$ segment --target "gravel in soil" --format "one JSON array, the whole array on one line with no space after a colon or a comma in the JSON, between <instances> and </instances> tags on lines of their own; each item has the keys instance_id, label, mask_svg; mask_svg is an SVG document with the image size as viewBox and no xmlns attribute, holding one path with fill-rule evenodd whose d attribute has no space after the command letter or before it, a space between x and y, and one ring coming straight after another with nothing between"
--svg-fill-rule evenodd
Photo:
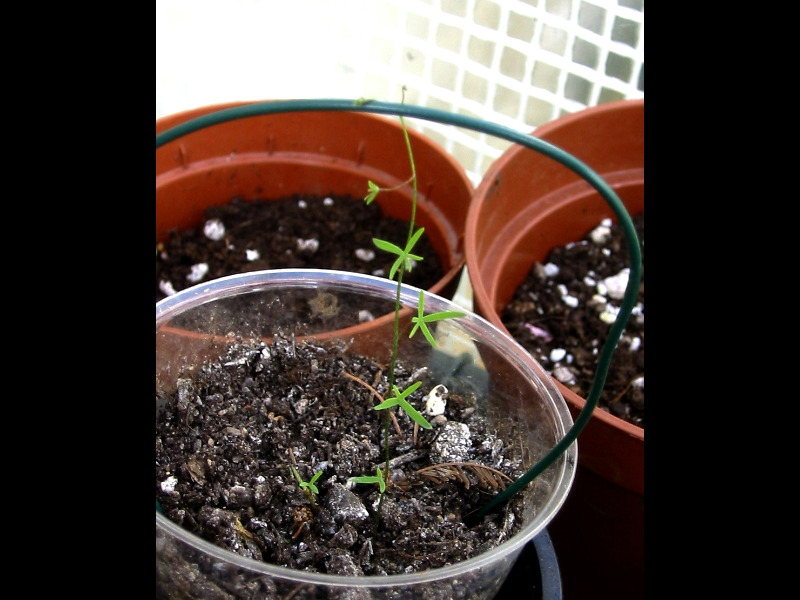
<instances>
[{"instance_id":1,"label":"gravel in soil","mask_svg":"<svg viewBox=\"0 0 800 600\"><path fill-rule=\"evenodd\" d=\"M535 264L501 315L505 327L542 365L554 378L583 398L587 397L597 368L598 354L616 317L627 282L630 264L625 236L618 224L606 219L579 241L552 249L544 262ZM644 429L644 213L632 216L642 250L642 277L636 305L614 353L598 407Z\"/></svg>"}]
</instances>

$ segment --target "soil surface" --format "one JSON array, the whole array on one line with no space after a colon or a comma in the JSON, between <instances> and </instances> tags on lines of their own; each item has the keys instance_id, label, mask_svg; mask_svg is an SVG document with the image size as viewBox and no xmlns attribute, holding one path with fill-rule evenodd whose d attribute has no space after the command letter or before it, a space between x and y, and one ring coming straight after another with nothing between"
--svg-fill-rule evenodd
<instances>
[{"instance_id":1,"label":"soil surface","mask_svg":"<svg viewBox=\"0 0 800 600\"><path fill-rule=\"evenodd\" d=\"M501 316L506 328L542 365L554 378L583 398L587 398L597 367L597 356L606 339L626 286L629 263L627 244L622 228L609 220L599 224L580 241L553 249L543 263L537 263L517 290ZM644 429L644 214L631 216L642 248L642 278L637 303L614 353L598 407Z\"/></svg>"},{"instance_id":2,"label":"soil surface","mask_svg":"<svg viewBox=\"0 0 800 600\"><path fill-rule=\"evenodd\" d=\"M237 554L297 569L336 574L377 575L403 573L439 567L469 558L505 541L521 525L521 494L500 510L474 523L468 518L502 487L525 472L512 444L476 410L475 398L447 393L444 414L426 413L428 395L435 386L423 369L412 373L399 364L395 380L402 390L415 380L423 383L408 400L431 421L432 429L417 428L406 414L396 409L397 425L390 426L391 481L381 506L376 484L354 483L349 478L373 474L385 464L383 412L372 408L387 396L387 369L372 360L343 352L340 348L280 339L275 345L234 344L228 354L181 380L175 393L157 396L155 493L165 515L189 531ZM166 560L158 563L163 597L191 589L192 597L274 597L269 581L247 582L224 576L213 582L213 565L181 562L179 554L164 553ZM432 591L430 598L472 598L468 573L459 584L464 588ZM316 493L305 490L296 477L309 483L317 472Z\"/></svg>"},{"instance_id":3,"label":"soil surface","mask_svg":"<svg viewBox=\"0 0 800 600\"><path fill-rule=\"evenodd\" d=\"M315 197L295 195L287 198L249 201L234 199L229 203L207 208L204 221L193 228L171 232L167 241L156 245L156 301L195 284L222 276L263 269L296 268L317 268L350 271L387 277L395 256L377 249L372 242L373 236L403 247L408 234L408 222L382 216L377 202L367 205L363 199L344 196ZM404 282L427 290L444 276L442 265L425 234L415 246L414 253L423 257L410 272L404 273Z\"/></svg>"}]
</instances>

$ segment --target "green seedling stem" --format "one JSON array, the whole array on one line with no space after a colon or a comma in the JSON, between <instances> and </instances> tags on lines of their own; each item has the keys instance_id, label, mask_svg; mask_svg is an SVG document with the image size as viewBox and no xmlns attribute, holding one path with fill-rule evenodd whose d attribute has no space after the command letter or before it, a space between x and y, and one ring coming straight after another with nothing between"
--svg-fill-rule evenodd
<instances>
[{"instance_id":1,"label":"green seedling stem","mask_svg":"<svg viewBox=\"0 0 800 600\"><path fill-rule=\"evenodd\" d=\"M407 397L420 387L421 382L415 382L402 392L395 384L395 370L399 346L399 320L401 309L402 282L404 273L412 270L415 261L424 260L421 256L411 253L414 247L424 233L424 228L415 229L415 222L418 196L416 167L409 135L404 118L399 116L412 176L406 181L412 184L412 202L407 239L403 248L385 240L373 238L373 242L376 247L397 256L389 272L389 278L397 281L394 317L393 340L388 379L393 395L374 407L375 410L385 410L383 421L385 464L385 479L380 487L380 497L375 518L376 527L379 521L387 482L390 475L389 422L388 409L398 406L418 425L426 429L432 429L431 423L408 402ZM421 329L427 340L434 346L435 342L426 323L465 315L454 311L444 311L424 316L424 292L420 289L419 302L419 316L414 318L415 325L408 337L412 337L417 330ZM364 200L368 205L382 192L389 191L399 188L382 188L372 181L367 181L368 190ZM359 106L371 101L360 100Z\"/></svg>"},{"instance_id":2,"label":"green seedling stem","mask_svg":"<svg viewBox=\"0 0 800 600\"><path fill-rule=\"evenodd\" d=\"M292 474L297 481L301 488L305 493L313 507L316 508L316 503L315 496L320 492L315 484L323 472L318 470L309 481L303 480L299 473L293 465L289 465L289 468Z\"/></svg>"}]
</instances>

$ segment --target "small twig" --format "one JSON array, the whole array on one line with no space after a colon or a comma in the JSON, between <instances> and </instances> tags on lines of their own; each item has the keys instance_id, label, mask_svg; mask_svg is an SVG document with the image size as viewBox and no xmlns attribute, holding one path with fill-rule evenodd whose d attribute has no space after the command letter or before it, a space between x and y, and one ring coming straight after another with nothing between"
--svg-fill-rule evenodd
<instances>
[{"instance_id":1,"label":"small twig","mask_svg":"<svg viewBox=\"0 0 800 600\"><path fill-rule=\"evenodd\" d=\"M402 455L392 458L389 462L389 469L395 469L402 465L424 458L427 454L427 452L417 450L413 450ZM373 469L383 464L382 462L377 464L373 465Z\"/></svg>"},{"instance_id":2,"label":"small twig","mask_svg":"<svg viewBox=\"0 0 800 600\"><path fill-rule=\"evenodd\" d=\"M304 588L310 585L305 583L300 583L287 595L285 596L283 600L290 600L298 593Z\"/></svg>"},{"instance_id":3,"label":"small twig","mask_svg":"<svg viewBox=\"0 0 800 600\"><path fill-rule=\"evenodd\" d=\"M372 392L375 397L382 403L384 399L372 386L356 376L344 371L344 375L353 380L359 383L365 387ZM396 418L394 414L390 410L389 414L394 424L397 433L402 437L402 431Z\"/></svg>"},{"instance_id":4,"label":"small twig","mask_svg":"<svg viewBox=\"0 0 800 600\"><path fill-rule=\"evenodd\" d=\"M438 485L443 481L455 479L462 482L468 490L470 483L463 470L466 469L473 473L479 480L479 485L486 487L505 489L504 479L510 482L514 481L508 475L496 469L478 463L466 462L444 462L419 469L417 473L429 479Z\"/></svg>"}]
</instances>

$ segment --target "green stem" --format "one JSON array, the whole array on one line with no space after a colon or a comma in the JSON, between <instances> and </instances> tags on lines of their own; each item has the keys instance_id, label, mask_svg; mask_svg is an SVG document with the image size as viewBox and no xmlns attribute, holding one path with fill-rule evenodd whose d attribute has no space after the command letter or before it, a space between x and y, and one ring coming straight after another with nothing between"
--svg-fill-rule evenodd
<instances>
[{"instance_id":1,"label":"green stem","mask_svg":"<svg viewBox=\"0 0 800 600\"><path fill-rule=\"evenodd\" d=\"M393 333L393 340L388 379L389 383L388 389L391 390L395 382L395 367L399 350L399 330L402 282L405 269L405 262L403 262L398 270ZM414 235L417 197L417 181L415 164L408 131L402 114L399 118L409 159L412 174L410 178L412 185L412 202L408 233L405 247ZM390 460L389 437L390 426L388 410L383 418L384 434L385 463L384 476L388 489L390 474ZM376 512L376 526L380 518L385 492L385 488L380 494L378 508Z\"/></svg>"}]
</instances>

